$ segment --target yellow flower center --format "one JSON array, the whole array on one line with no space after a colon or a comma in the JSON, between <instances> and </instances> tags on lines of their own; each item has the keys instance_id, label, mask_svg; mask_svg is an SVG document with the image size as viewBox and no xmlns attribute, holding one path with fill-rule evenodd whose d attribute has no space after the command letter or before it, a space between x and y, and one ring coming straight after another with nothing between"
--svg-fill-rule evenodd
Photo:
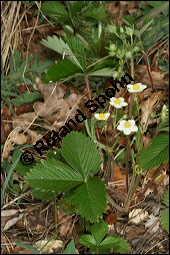
<instances>
[{"instance_id":1,"label":"yellow flower center","mask_svg":"<svg viewBox=\"0 0 170 255\"><path fill-rule=\"evenodd\" d=\"M116 104L120 104L120 99L115 99L114 103Z\"/></svg>"},{"instance_id":2,"label":"yellow flower center","mask_svg":"<svg viewBox=\"0 0 170 255\"><path fill-rule=\"evenodd\" d=\"M123 125L127 128L128 128L132 125L128 122L127 122Z\"/></svg>"},{"instance_id":3,"label":"yellow flower center","mask_svg":"<svg viewBox=\"0 0 170 255\"><path fill-rule=\"evenodd\" d=\"M136 83L133 87L134 90L139 90L139 87Z\"/></svg>"},{"instance_id":4,"label":"yellow flower center","mask_svg":"<svg viewBox=\"0 0 170 255\"><path fill-rule=\"evenodd\" d=\"M102 120L103 119L105 118L105 114L104 113L100 113L99 116Z\"/></svg>"}]
</instances>

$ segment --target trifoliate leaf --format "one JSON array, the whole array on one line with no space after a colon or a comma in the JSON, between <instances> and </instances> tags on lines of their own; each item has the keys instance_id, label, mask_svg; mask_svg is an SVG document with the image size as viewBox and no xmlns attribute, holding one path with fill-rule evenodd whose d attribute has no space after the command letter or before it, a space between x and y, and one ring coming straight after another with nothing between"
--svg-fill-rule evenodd
<instances>
[{"instance_id":1,"label":"trifoliate leaf","mask_svg":"<svg viewBox=\"0 0 170 255\"><path fill-rule=\"evenodd\" d=\"M108 230L108 228L107 223L102 220L99 220L99 222L91 226L90 230L92 235L93 236L95 240L97 245L99 245L99 244L105 236L107 234Z\"/></svg>"},{"instance_id":2,"label":"trifoliate leaf","mask_svg":"<svg viewBox=\"0 0 170 255\"><path fill-rule=\"evenodd\" d=\"M72 131L72 132L67 135L67 136L63 138L62 145L62 150L61 148L62 155L66 160L68 164L69 164L81 174L85 181L90 175L91 174L96 174L99 170L101 163L101 155L98 153L100 152L95 143L88 137L81 133Z\"/></svg>"},{"instance_id":3,"label":"trifoliate leaf","mask_svg":"<svg viewBox=\"0 0 170 255\"><path fill-rule=\"evenodd\" d=\"M81 175L70 167L63 163L52 158L49 158L51 159L43 160L34 167L31 170L29 174L28 172L26 179L28 183L29 183L34 187L36 187L42 190L51 190L57 193L61 191L64 191L76 186L82 183L83 179Z\"/></svg>"},{"instance_id":4,"label":"trifoliate leaf","mask_svg":"<svg viewBox=\"0 0 170 255\"><path fill-rule=\"evenodd\" d=\"M158 167L161 163L165 163L168 160L169 156L169 135L167 134L161 134L159 135L158 135L152 139L152 144L146 148L142 150L139 154L139 166L144 170L148 170L146 169Z\"/></svg>"},{"instance_id":5,"label":"trifoliate leaf","mask_svg":"<svg viewBox=\"0 0 170 255\"><path fill-rule=\"evenodd\" d=\"M104 213L106 206L106 195L107 195L105 186L100 179L98 179L95 177L90 177L90 178L76 189L71 199L72 203L74 203L79 214L87 220L94 222L98 220L98 218L102 217L102 213Z\"/></svg>"}]
</instances>

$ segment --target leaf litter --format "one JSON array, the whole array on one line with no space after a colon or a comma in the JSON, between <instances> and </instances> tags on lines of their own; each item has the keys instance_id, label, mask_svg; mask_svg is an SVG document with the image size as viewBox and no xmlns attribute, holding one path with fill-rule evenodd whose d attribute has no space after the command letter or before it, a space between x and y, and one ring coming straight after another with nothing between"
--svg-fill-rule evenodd
<instances>
[{"instance_id":1,"label":"leaf litter","mask_svg":"<svg viewBox=\"0 0 170 255\"><path fill-rule=\"evenodd\" d=\"M63 99L68 88L62 84L43 84L38 76L35 80L39 86L35 88L43 94L44 102L37 102L33 104L34 112L23 113L16 116L11 116L13 130L9 131L8 138L5 143L3 153L3 158L8 158L15 145L34 144L36 140L41 139L42 135L38 135L33 129L33 125L24 134L24 129L28 127L37 116L41 117L41 122L48 124L51 129L56 128L57 131L64 123L67 118L73 118L76 112L76 110L80 105L76 103L81 99L82 95L73 89L67 99ZM150 89L143 93L143 98L140 103L142 115L142 123L147 124L148 118L155 106L163 98L160 98L161 93L163 94L161 90L167 90L167 77L159 70L155 68L151 68L151 73L154 85L154 86L158 91L151 93ZM148 201L148 207L149 217L145 210L142 217L139 213L143 209L131 209L129 215L136 210L136 217L138 217L135 222L131 221L131 224L137 224L141 225L138 227L134 225L128 229L130 221L128 219L124 222L126 235L133 240L137 237L141 237L150 226L156 221L157 217L153 215ZM132 1L122 1L114 3L106 4L111 17L120 25L123 23L122 19L126 12L132 13L136 11L136 1L132 3ZM114 169L113 185L111 182L109 189L113 189L118 190L122 197L116 197L118 203L125 193L125 175L120 167L116 166ZM20 220L22 220L24 215L21 209L17 210L14 214L12 209L8 210L4 210L6 215L10 218L2 221L7 223L2 231L8 231ZM58 210L57 215L61 221L60 230L60 236L67 236L73 223L73 219L69 216ZM160 187L160 183L163 182L163 185L168 185L167 174L165 171L160 178L154 183L155 188L152 187L150 194L146 195L146 198L154 192L160 196L164 193L165 187ZM149 77L145 65L138 65L135 72L140 82L150 87L151 85ZM125 216L118 215L118 219L113 212L113 208L109 206L110 214L106 219L106 221L115 223L117 219L117 231L123 234L122 225ZM53 253L53 248L62 247L63 243L61 240L55 240L48 243L46 253ZM52 33L47 23L46 26L38 27L35 29L42 35ZM36 242L38 250L50 239L43 239L40 234L41 241ZM145 146L148 146L152 134L149 133L144 137L145 141ZM30 44L30 50L34 48L36 51L38 35L36 40ZM152 235L159 229L159 221L152 230ZM53 33L63 34L63 30L59 28ZM125 146L125 142L120 140L120 145ZM35 17L30 24L34 25L35 21ZM38 220L34 217L34 224ZM26 40L29 41L29 34ZM156 204L159 199L155 199ZM146 221L144 225L142 221ZM34 233L36 236L36 229ZM162 233L160 229L160 235ZM22 253L19 250L18 253ZM37 51L39 54L39 49Z\"/></svg>"}]
</instances>

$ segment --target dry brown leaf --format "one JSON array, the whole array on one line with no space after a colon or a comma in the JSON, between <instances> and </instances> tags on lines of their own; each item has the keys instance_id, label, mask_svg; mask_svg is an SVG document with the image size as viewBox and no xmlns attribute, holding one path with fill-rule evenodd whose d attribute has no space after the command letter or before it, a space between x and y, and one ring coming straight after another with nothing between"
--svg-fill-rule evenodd
<instances>
[{"instance_id":1,"label":"dry brown leaf","mask_svg":"<svg viewBox=\"0 0 170 255\"><path fill-rule=\"evenodd\" d=\"M142 113L141 116L141 123L144 123L146 125L148 121L149 115L152 113L154 104L158 101L159 96L160 92L154 92L147 100L143 101L140 105Z\"/></svg>"},{"instance_id":2,"label":"dry brown leaf","mask_svg":"<svg viewBox=\"0 0 170 255\"><path fill-rule=\"evenodd\" d=\"M58 228L60 232L60 236L64 236L66 237L69 233L70 235L70 231L73 225L73 218L70 216L66 214L59 208L57 208L57 213L56 211L58 222L59 227Z\"/></svg>"},{"instance_id":3,"label":"dry brown leaf","mask_svg":"<svg viewBox=\"0 0 170 255\"><path fill-rule=\"evenodd\" d=\"M17 127L12 131L8 137L8 138L5 143L2 156L2 161L4 157L5 158L8 158L10 151L13 150L15 144L18 145L28 144L32 144L36 141L42 138L42 135L38 134L34 131L28 129L24 134L24 129L20 128L22 127Z\"/></svg>"},{"instance_id":4,"label":"dry brown leaf","mask_svg":"<svg viewBox=\"0 0 170 255\"><path fill-rule=\"evenodd\" d=\"M75 104L78 99L78 95L74 93L70 94L67 99L63 99L64 96L66 92L66 86L65 86L61 84L56 85L54 84L43 84L40 79L41 78L36 77L36 81L38 85L39 90L42 94L44 98L44 103L40 102L35 102L34 105L34 109L36 114L42 117L47 117L51 115L54 111L59 110L63 112L64 112L65 118L67 113L70 112L70 108ZM73 114L71 115L74 115L77 108L75 106L75 110ZM62 115L63 114L60 114L60 118Z\"/></svg>"},{"instance_id":5,"label":"dry brown leaf","mask_svg":"<svg viewBox=\"0 0 170 255\"><path fill-rule=\"evenodd\" d=\"M10 249L10 253L13 254L35 254L32 250L28 250L23 248L19 246L16 246L14 250Z\"/></svg>"},{"instance_id":6,"label":"dry brown leaf","mask_svg":"<svg viewBox=\"0 0 170 255\"><path fill-rule=\"evenodd\" d=\"M36 77L36 81L38 85L38 88L42 94L44 98L44 103L38 102L34 103L34 109L36 114L43 117L47 117L51 120L54 119L54 116L50 116L53 112L58 111L57 113L54 113L56 118L58 118L52 123L53 125L53 130L58 131L61 126L64 126L65 122L69 120L74 118L77 113L77 109L79 109L81 105L81 102L82 96L79 92L72 88L68 86L70 90L71 94L65 99L63 98L66 92L67 87L61 84L56 85L54 84L43 84L40 78Z\"/></svg>"},{"instance_id":7,"label":"dry brown leaf","mask_svg":"<svg viewBox=\"0 0 170 255\"><path fill-rule=\"evenodd\" d=\"M30 113L25 113L18 116L14 116L10 118L14 121L12 123L13 128L15 128L19 126L22 127L28 127L35 118L37 115L33 112L28 112Z\"/></svg>"},{"instance_id":8,"label":"dry brown leaf","mask_svg":"<svg viewBox=\"0 0 170 255\"><path fill-rule=\"evenodd\" d=\"M136 5L136 1L118 1L114 2L105 4L106 7L109 14L112 18L113 21L117 24L121 26L123 24L123 20L122 19L124 15L128 14L129 11L130 15L132 13L135 11L137 11Z\"/></svg>"},{"instance_id":9,"label":"dry brown leaf","mask_svg":"<svg viewBox=\"0 0 170 255\"><path fill-rule=\"evenodd\" d=\"M119 192L124 194L126 190L126 175L123 173L118 165L115 165L114 168L112 180L114 184L114 187L118 189Z\"/></svg>"},{"instance_id":10,"label":"dry brown leaf","mask_svg":"<svg viewBox=\"0 0 170 255\"><path fill-rule=\"evenodd\" d=\"M6 231L7 230L12 226L14 225L23 218L24 214L24 210L20 209L18 210L13 209L9 210L2 210L1 213L1 225L2 231Z\"/></svg>"},{"instance_id":11,"label":"dry brown leaf","mask_svg":"<svg viewBox=\"0 0 170 255\"><path fill-rule=\"evenodd\" d=\"M151 134L149 133L145 134L147 135L143 135L142 141L143 140L144 147L148 147L149 146L151 142L150 143L151 139Z\"/></svg>"},{"instance_id":12,"label":"dry brown leaf","mask_svg":"<svg viewBox=\"0 0 170 255\"><path fill-rule=\"evenodd\" d=\"M148 86L151 87L151 84L147 69L145 65L138 65L136 69L135 76L135 81L138 82L139 82ZM166 78L165 80L165 75L163 73L156 71L151 71L151 74L153 82L154 88L159 89L168 89L168 82Z\"/></svg>"}]
</instances>

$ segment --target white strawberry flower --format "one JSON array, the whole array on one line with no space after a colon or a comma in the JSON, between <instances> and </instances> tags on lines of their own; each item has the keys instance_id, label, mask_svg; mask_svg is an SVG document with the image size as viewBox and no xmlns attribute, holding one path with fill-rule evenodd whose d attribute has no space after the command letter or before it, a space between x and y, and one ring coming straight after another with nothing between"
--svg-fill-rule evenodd
<instances>
[{"instance_id":1,"label":"white strawberry flower","mask_svg":"<svg viewBox=\"0 0 170 255\"><path fill-rule=\"evenodd\" d=\"M128 105L125 101L124 103L124 98L121 97L117 98L114 97L110 98L110 105L114 106L116 108L121 108Z\"/></svg>"},{"instance_id":2,"label":"white strawberry flower","mask_svg":"<svg viewBox=\"0 0 170 255\"><path fill-rule=\"evenodd\" d=\"M128 84L127 87L129 92L132 93L141 92L148 86L141 84L143 83L137 83L133 85L132 84Z\"/></svg>"},{"instance_id":3,"label":"white strawberry flower","mask_svg":"<svg viewBox=\"0 0 170 255\"><path fill-rule=\"evenodd\" d=\"M121 120L118 126L117 127L118 130L123 131L125 135L129 135L131 132L135 132L139 129L138 128L136 125L134 120L130 120L126 121L127 120Z\"/></svg>"},{"instance_id":4,"label":"white strawberry flower","mask_svg":"<svg viewBox=\"0 0 170 255\"><path fill-rule=\"evenodd\" d=\"M110 114L111 113L98 113L94 114L94 115L97 120L107 120L109 118Z\"/></svg>"}]
</instances>

